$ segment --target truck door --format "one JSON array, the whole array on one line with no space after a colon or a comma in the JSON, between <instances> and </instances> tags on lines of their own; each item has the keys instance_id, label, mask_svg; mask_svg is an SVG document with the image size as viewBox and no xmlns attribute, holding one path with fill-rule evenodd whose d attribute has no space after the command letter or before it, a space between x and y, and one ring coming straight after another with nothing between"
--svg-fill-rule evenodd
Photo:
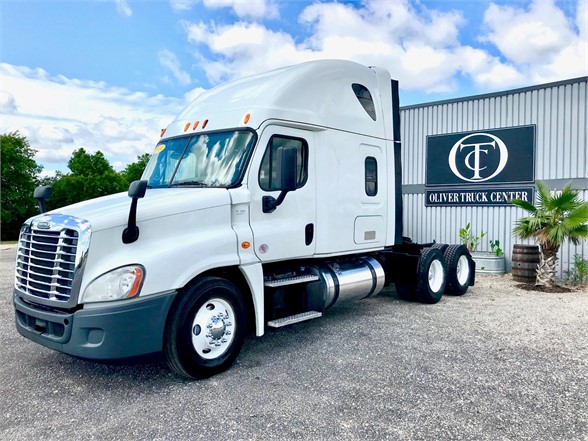
<instances>
[{"instance_id":1,"label":"truck door","mask_svg":"<svg viewBox=\"0 0 588 441\"><path fill-rule=\"evenodd\" d=\"M278 126L268 126L262 133L252 161L252 166L248 179L248 185L251 192L250 220L253 233L255 252L261 261L265 262L313 256L315 250L316 198L314 158L314 136L313 132ZM297 151L297 189L287 193L282 203L272 213L263 213L263 196L271 196L277 199L280 194L279 169L280 165L278 151L279 147L294 147Z\"/></svg>"}]
</instances>

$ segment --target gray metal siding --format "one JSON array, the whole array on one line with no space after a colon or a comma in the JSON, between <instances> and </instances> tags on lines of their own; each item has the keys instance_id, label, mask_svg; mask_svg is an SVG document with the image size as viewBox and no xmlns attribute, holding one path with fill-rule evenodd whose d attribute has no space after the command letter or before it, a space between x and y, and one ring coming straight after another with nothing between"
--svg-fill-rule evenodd
<instances>
[{"instance_id":1,"label":"gray metal siding","mask_svg":"<svg viewBox=\"0 0 588 441\"><path fill-rule=\"evenodd\" d=\"M588 199L588 179L587 78L497 94L401 108L401 121L404 204L404 234L419 242L435 241L449 243L459 243L459 229L470 222L474 232L484 231L488 233L477 250L489 249L488 241L499 239L505 252L509 271L512 248L515 243L535 243L514 238L510 232L517 219L525 214L521 209L511 207L426 207L424 198L426 137L432 135L500 128L534 124L536 128L535 179L545 181L551 189L560 189L567 181L572 181L584 200ZM588 259L588 245L585 241L577 246L565 243L560 252L559 276L568 268L574 254L579 254Z\"/></svg>"}]
</instances>

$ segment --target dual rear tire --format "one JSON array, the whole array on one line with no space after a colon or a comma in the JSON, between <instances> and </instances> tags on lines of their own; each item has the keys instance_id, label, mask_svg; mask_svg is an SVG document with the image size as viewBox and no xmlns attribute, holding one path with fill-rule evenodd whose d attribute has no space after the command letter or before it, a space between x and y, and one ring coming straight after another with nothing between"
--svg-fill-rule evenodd
<instances>
[{"instance_id":1,"label":"dual rear tire","mask_svg":"<svg viewBox=\"0 0 588 441\"><path fill-rule=\"evenodd\" d=\"M433 304L439 301L444 293L452 295L463 295L470 285L473 267L470 255L464 245L452 245L436 244L431 247L422 250L419 258L416 273L416 283L396 282L396 290L400 298L404 300Z\"/></svg>"},{"instance_id":2,"label":"dual rear tire","mask_svg":"<svg viewBox=\"0 0 588 441\"><path fill-rule=\"evenodd\" d=\"M451 245L446 248L444 256L447 264L447 279L446 292L447 294L459 296L465 294L472 282L472 277L474 270L474 265L470 254L464 245Z\"/></svg>"}]
</instances>

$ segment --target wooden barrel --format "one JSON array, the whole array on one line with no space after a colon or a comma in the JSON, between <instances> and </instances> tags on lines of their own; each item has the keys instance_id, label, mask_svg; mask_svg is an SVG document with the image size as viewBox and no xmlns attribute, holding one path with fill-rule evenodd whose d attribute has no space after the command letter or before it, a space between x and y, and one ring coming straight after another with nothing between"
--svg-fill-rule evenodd
<instances>
[{"instance_id":1,"label":"wooden barrel","mask_svg":"<svg viewBox=\"0 0 588 441\"><path fill-rule=\"evenodd\" d=\"M513 246L512 261L512 270L513 280L518 282L532 284L536 283L537 267L540 261L540 251L538 246L534 245L526 245L516 244Z\"/></svg>"}]
</instances>

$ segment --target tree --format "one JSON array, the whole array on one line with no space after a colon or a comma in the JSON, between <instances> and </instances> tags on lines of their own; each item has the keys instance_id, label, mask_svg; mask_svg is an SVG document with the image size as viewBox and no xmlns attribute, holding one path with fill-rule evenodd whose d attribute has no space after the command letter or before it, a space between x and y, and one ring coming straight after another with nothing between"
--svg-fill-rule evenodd
<instances>
[{"instance_id":1,"label":"tree","mask_svg":"<svg viewBox=\"0 0 588 441\"><path fill-rule=\"evenodd\" d=\"M34 189L38 182L38 176L42 169L34 159L36 151L30 147L28 140L17 132L0 135L1 161L1 176L0 180L1 192L1 223L2 229L1 240L17 240L21 225L27 218L38 213L33 196Z\"/></svg>"},{"instance_id":2,"label":"tree","mask_svg":"<svg viewBox=\"0 0 588 441\"><path fill-rule=\"evenodd\" d=\"M65 174L55 181L53 188L53 193L52 198L47 204L48 208L52 209L90 199L123 191L128 190L128 184L123 176L115 171L108 161L100 151L90 155L83 147L73 152L72 156L68 162L68 167L72 173Z\"/></svg>"},{"instance_id":3,"label":"tree","mask_svg":"<svg viewBox=\"0 0 588 441\"><path fill-rule=\"evenodd\" d=\"M523 239L535 237L541 248L541 257L537 272L537 285L551 287L555 286L555 271L557 260L557 255L560 247L567 239L576 245L583 239L588 237L588 202L581 201L577 191L571 189L571 184L567 184L561 192L552 195L544 183L537 181L538 199L536 206L524 200L510 200L513 204L530 213L530 216L519 218L513 230L514 234Z\"/></svg>"},{"instance_id":4,"label":"tree","mask_svg":"<svg viewBox=\"0 0 588 441\"><path fill-rule=\"evenodd\" d=\"M90 154L83 148L74 151L68 163L68 167L71 171L73 175L80 176L97 176L105 174L114 170L102 152L98 150L95 154Z\"/></svg>"},{"instance_id":5,"label":"tree","mask_svg":"<svg viewBox=\"0 0 588 441\"><path fill-rule=\"evenodd\" d=\"M126 168L122 172L122 176L126 179L129 184L136 180L140 180L141 177L151 156L147 153L137 156L137 161L133 163L127 165Z\"/></svg>"}]
</instances>

